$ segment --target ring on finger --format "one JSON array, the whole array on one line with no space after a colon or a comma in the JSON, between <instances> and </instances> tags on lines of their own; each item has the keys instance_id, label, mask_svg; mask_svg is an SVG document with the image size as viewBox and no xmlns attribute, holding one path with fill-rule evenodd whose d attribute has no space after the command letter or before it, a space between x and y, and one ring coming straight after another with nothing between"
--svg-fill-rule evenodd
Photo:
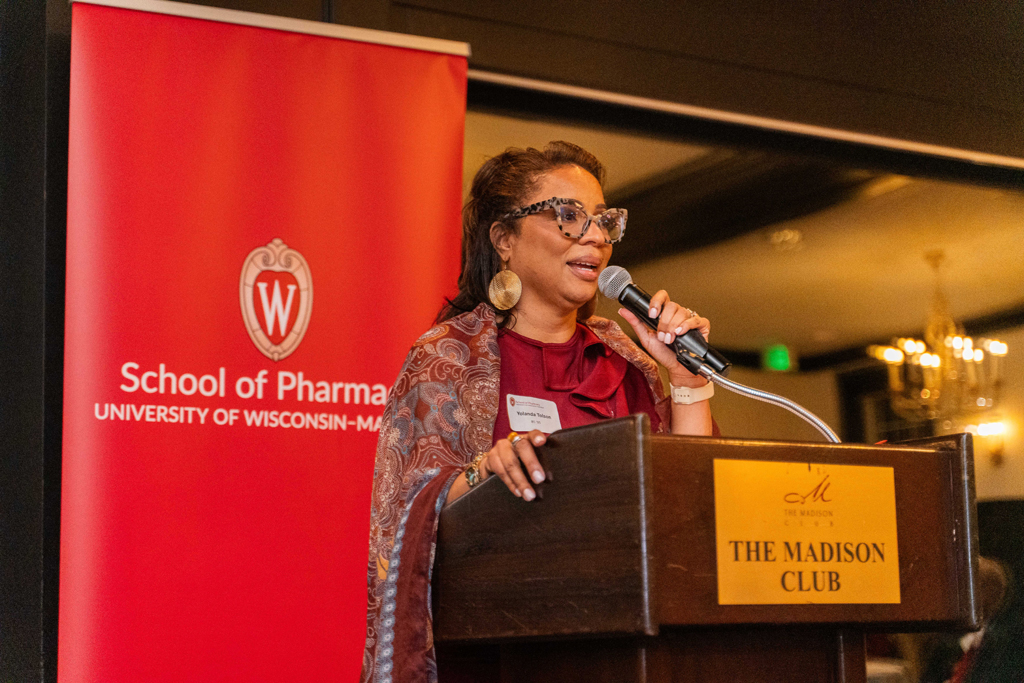
<instances>
[{"instance_id":1,"label":"ring on finger","mask_svg":"<svg viewBox=\"0 0 1024 683\"><path fill-rule=\"evenodd\" d=\"M690 313L690 318L700 317L698 313L694 310L693 309L689 309Z\"/></svg>"},{"instance_id":2,"label":"ring on finger","mask_svg":"<svg viewBox=\"0 0 1024 683\"><path fill-rule=\"evenodd\" d=\"M524 437L520 435L516 432L512 430L507 437L510 442L514 448L518 441L523 440Z\"/></svg>"}]
</instances>

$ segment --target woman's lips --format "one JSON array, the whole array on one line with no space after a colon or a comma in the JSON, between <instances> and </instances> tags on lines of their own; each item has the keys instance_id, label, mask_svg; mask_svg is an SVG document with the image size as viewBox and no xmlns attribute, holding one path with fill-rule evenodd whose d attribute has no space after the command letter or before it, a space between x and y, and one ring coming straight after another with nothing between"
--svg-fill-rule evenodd
<instances>
[{"instance_id":1,"label":"woman's lips","mask_svg":"<svg viewBox=\"0 0 1024 683\"><path fill-rule=\"evenodd\" d=\"M567 263L570 269L576 276L585 281L592 282L598 280L599 271L599 267L595 264L573 261Z\"/></svg>"}]
</instances>

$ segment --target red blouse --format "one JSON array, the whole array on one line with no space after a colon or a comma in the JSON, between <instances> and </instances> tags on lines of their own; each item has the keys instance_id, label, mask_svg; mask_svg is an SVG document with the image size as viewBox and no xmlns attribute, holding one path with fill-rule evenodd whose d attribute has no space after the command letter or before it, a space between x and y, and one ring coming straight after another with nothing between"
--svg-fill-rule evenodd
<instances>
[{"instance_id":1,"label":"red blouse","mask_svg":"<svg viewBox=\"0 0 1024 683\"><path fill-rule=\"evenodd\" d=\"M652 431L657 431L660 423L651 389L642 372L608 347L586 326L577 323L576 332L569 341L562 343L546 343L533 340L509 330L499 330L498 341L501 357L499 403L494 432L494 442L506 437L511 430L507 405L507 394L551 400L557 407L562 429L595 423L601 420L645 412L650 416Z\"/></svg>"}]
</instances>

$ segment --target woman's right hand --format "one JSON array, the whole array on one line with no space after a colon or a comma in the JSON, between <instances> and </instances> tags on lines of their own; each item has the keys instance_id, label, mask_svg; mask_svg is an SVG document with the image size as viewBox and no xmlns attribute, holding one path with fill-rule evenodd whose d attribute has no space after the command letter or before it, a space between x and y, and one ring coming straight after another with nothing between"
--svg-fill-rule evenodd
<instances>
[{"instance_id":1,"label":"woman's right hand","mask_svg":"<svg viewBox=\"0 0 1024 683\"><path fill-rule=\"evenodd\" d=\"M485 479L492 474L498 476L514 495L530 502L536 498L536 493L526 475L527 472L535 485L545 481L546 475L537 458L535 448L545 443L547 436L539 430L533 430L520 436L513 444L511 439L501 439L490 450L479 466L481 479Z\"/></svg>"}]
</instances>

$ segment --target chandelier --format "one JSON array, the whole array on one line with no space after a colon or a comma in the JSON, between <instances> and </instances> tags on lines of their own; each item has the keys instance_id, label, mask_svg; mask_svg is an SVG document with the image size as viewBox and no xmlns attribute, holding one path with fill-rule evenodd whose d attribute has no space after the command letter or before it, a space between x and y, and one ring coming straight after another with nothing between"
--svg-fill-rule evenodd
<instances>
[{"instance_id":1,"label":"chandelier","mask_svg":"<svg viewBox=\"0 0 1024 683\"><path fill-rule=\"evenodd\" d=\"M894 339L891 346L870 346L868 354L886 363L888 370L888 389L891 407L898 416L914 421L946 419L955 417L968 418L974 414L994 408L998 404L1003 359L1008 349L1006 344L994 339L968 337L950 315L948 303L942 289L939 271L944 255L940 249L925 255L936 274L936 289L924 332L924 339L906 338Z\"/></svg>"}]
</instances>

